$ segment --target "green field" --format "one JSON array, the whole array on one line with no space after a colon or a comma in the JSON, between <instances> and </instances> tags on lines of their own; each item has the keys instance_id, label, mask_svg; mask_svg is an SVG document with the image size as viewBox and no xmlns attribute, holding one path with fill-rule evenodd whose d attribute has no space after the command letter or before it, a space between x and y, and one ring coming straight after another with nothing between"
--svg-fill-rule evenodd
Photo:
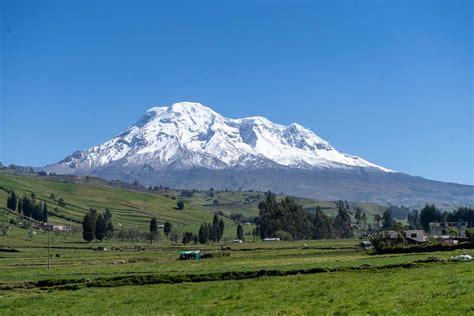
<instances>
[{"instance_id":1,"label":"green field","mask_svg":"<svg viewBox=\"0 0 474 316\"><path fill-rule=\"evenodd\" d=\"M474 313L474 262L451 262L450 256L460 253L474 254L474 250L397 255L371 255L354 247L358 240L336 240L296 242L252 242L241 244L229 244L228 256L220 256L207 259L182 261L177 260L179 251L185 249L200 249L219 252L221 245L197 246L184 247L163 242L153 244L108 242L103 244L110 249L106 252L95 251L86 243L79 243L72 238L55 236L52 245L51 271L47 269L47 247L39 242L40 238L30 244L24 240L17 249L21 252L0 253L0 314L94 314L111 313L122 314L177 313L181 314L276 313L353 313L468 314ZM434 256L440 261L425 260ZM12 246L16 242L7 238ZM114 246L123 250L110 250ZM141 251L135 250L139 244Z\"/></svg>"},{"instance_id":2,"label":"green field","mask_svg":"<svg viewBox=\"0 0 474 316\"><path fill-rule=\"evenodd\" d=\"M89 314L303 314L411 314L415 315L436 314L474 314L474 262L456 262L449 259L454 255L464 253L474 255L474 249L411 254L374 255L356 247L358 239L282 242L254 241L252 236L247 236L247 243L234 244L236 223L226 218L226 231L224 240L217 244L185 246L162 239L154 242L109 240L88 243L83 241L78 222L90 207L102 210L109 206L115 223L146 231L151 217L155 216L162 222L169 220L181 231L196 231L203 221L210 222L215 211L253 216L257 215L257 205L264 194L257 192L216 192L213 198L207 192L196 192L192 198L185 199L186 207L181 211L175 209L176 201L180 199L180 192L172 190L151 191L113 184L98 179L25 176L0 172L0 186L6 189L15 189L19 195L35 193L37 198L47 202L51 209L58 208L60 214L73 218L74 233L49 233L49 251L48 246L48 232L36 228L24 229L17 223L25 220L3 208L0 209L0 225L8 226L5 235L0 235L0 315ZM177 260L181 250L200 250L214 257L198 260ZM330 214L335 208L334 202L298 199L308 210L319 205ZM56 201L50 198L51 194L64 199L67 207L59 207ZM379 205L365 205L367 212L373 214L379 212ZM50 216L53 222L71 224L62 217ZM0 189L0 204L5 205L7 193ZM107 251L96 251L97 246L107 247ZM48 250L50 254L50 269L48 269ZM246 227L248 233L253 226Z\"/></svg>"}]
</instances>

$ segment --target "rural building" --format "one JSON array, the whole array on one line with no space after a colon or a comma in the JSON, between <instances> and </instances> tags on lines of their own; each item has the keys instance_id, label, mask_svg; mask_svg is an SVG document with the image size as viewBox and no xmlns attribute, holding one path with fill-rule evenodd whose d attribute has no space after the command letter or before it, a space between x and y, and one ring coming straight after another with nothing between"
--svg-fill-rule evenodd
<instances>
[{"instance_id":1,"label":"rural building","mask_svg":"<svg viewBox=\"0 0 474 316\"><path fill-rule=\"evenodd\" d=\"M397 239L399 235L397 234L399 233L393 230L389 230L387 231L383 231L383 238L393 239Z\"/></svg>"},{"instance_id":2,"label":"rural building","mask_svg":"<svg viewBox=\"0 0 474 316\"><path fill-rule=\"evenodd\" d=\"M71 231L71 228L69 226L61 225L53 225L52 227L52 231L57 232L66 232Z\"/></svg>"},{"instance_id":3,"label":"rural building","mask_svg":"<svg viewBox=\"0 0 474 316\"><path fill-rule=\"evenodd\" d=\"M466 237L466 230L468 226L467 222L431 222L433 223L429 223L429 226L430 234L434 236L446 236L450 235L450 228L456 228L458 231L458 237L462 237L462 238Z\"/></svg>"},{"instance_id":4,"label":"rural building","mask_svg":"<svg viewBox=\"0 0 474 316\"><path fill-rule=\"evenodd\" d=\"M406 230L403 232L404 234L405 239L419 243L426 242L427 240L427 239L423 230Z\"/></svg>"}]
</instances>

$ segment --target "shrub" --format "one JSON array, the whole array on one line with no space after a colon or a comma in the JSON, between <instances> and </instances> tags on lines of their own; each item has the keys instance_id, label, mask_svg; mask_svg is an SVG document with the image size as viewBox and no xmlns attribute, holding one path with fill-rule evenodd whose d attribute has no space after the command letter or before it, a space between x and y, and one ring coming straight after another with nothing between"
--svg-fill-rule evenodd
<instances>
[{"instance_id":1,"label":"shrub","mask_svg":"<svg viewBox=\"0 0 474 316\"><path fill-rule=\"evenodd\" d=\"M278 230L280 231L275 232L275 237L280 238L280 240L288 241L292 241L293 239L291 235L287 232L282 230Z\"/></svg>"}]
</instances>

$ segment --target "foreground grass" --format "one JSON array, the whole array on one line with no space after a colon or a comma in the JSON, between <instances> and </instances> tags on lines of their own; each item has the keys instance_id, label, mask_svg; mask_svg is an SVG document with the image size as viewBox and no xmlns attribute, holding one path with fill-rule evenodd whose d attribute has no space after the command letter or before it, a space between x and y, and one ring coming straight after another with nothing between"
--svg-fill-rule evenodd
<instances>
[{"instance_id":1,"label":"foreground grass","mask_svg":"<svg viewBox=\"0 0 474 316\"><path fill-rule=\"evenodd\" d=\"M136 286L82 289L77 291L57 291L49 292L32 291L18 292L6 291L0 298L0 313L9 315L20 314L190 314L273 314L298 313L321 314L335 313L364 314L474 314L474 263L459 263L452 265L435 264L412 269L391 269L376 271L337 272L313 275L301 275L282 277L267 277L249 280Z\"/></svg>"}]
</instances>

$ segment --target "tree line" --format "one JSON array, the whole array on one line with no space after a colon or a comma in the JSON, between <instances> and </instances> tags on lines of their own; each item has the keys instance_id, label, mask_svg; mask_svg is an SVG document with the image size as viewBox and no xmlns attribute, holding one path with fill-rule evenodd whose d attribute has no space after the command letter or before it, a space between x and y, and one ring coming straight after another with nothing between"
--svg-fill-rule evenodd
<instances>
[{"instance_id":1,"label":"tree line","mask_svg":"<svg viewBox=\"0 0 474 316\"><path fill-rule=\"evenodd\" d=\"M256 220L257 226L257 231L262 239L266 238L279 237L285 239L292 239L296 240L309 239L340 238L353 238L355 226L351 222L351 217L347 207L347 203L338 203L338 210L335 218L331 218L324 213L318 205L314 213L308 213L293 199L289 197L285 197L282 201L277 202L275 194L271 192L267 192L263 201L259 203L259 215ZM365 213L360 209L356 212L358 221L362 224L366 219Z\"/></svg>"},{"instance_id":2,"label":"tree line","mask_svg":"<svg viewBox=\"0 0 474 316\"><path fill-rule=\"evenodd\" d=\"M214 214L212 223L203 223L200 227L198 234L198 239L200 244L205 244L209 242L217 242L221 240L224 232L225 226L224 222L222 218L219 219L218 215Z\"/></svg>"},{"instance_id":3,"label":"tree line","mask_svg":"<svg viewBox=\"0 0 474 316\"><path fill-rule=\"evenodd\" d=\"M13 211L17 211L18 213L23 215L29 218L46 223L48 220L48 207L46 202L44 203L41 201L38 202L34 193L31 193L31 199L24 194L23 198L18 198L14 190L12 190L9 195L7 199L7 208Z\"/></svg>"},{"instance_id":4,"label":"tree line","mask_svg":"<svg viewBox=\"0 0 474 316\"><path fill-rule=\"evenodd\" d=\"M474 209L469 207L459 207L458 209L451 211L442 211L433 204L426 204L419 212L416 210L411 211L407 216L408 226L412 229L424 229L425 231L429 231L429 223L434 222L458 222L460 221L468 223L468 227L474 227Z\"/></svg>"},{"instance_id":5,"label":"tree line","mask_svg":"<svg viewBox=\"0 0 474 316\"><path fill-rule=\"evenodd\" d=\"M91 208L88 213L84 216L82 224L83 232L83 240L90 242L96 239L101 241L110 233L114 231L112 220L112 214L108 208L106 208L104 213L99 213L95 208Z\"/></svg>"}]
</instances>

